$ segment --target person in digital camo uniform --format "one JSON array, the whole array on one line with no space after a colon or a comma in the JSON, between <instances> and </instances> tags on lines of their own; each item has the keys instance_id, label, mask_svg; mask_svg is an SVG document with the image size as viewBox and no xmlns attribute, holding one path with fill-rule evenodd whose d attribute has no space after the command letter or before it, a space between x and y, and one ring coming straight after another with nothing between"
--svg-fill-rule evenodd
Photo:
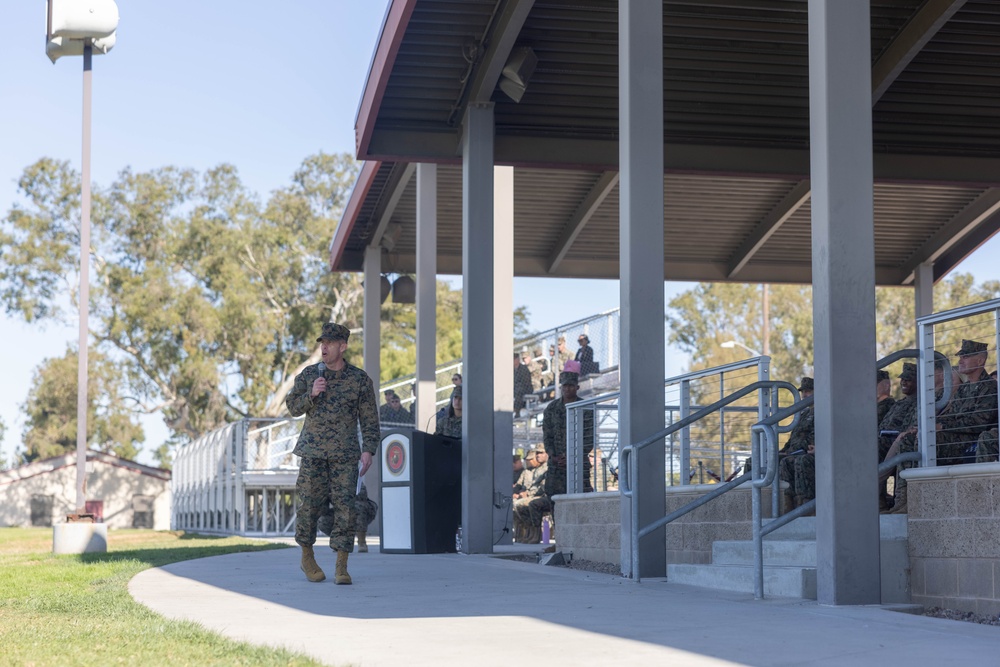
<instances>
[{"instance_id":1,"label":"person in digital camo uniform","mask_svg":"<svg viewBox=\"0 0 1000 667\"><path fill-rule=\"evenodd\" d=\"M293 453L301 458L296 486L297 508L295 541L302 547L301 568L309 581L318 582L326 578L316 561L313 548L316 538L318 520L332 503L333 519L330 535L330 547L337 552L335 579L336 584L352 584L347 569L348 554L353 550L355 531L352 519L358 476L368 471L380 440L380 433L377 402L372 380L364 371L346 362L343 357L350 333L349 328L329 321L323 325L320 337L322 364L311 364L296 377L294 386L286 398L286 405L292 417L307 416ZM362 443L359 450L358 435L359 423Z\"/></svg>"}]
</instances>

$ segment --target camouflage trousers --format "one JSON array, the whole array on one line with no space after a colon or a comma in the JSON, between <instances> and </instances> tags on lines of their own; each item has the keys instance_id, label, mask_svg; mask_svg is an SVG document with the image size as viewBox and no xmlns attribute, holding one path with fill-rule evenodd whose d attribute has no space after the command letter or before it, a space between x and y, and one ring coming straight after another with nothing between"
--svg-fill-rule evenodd
<instances>
[{"instance_id":1,"label":"camouflage trousers","mask_svg":"<svg viewBox=\"0 0 1000 667\"><path fill-rule=\"evenodd\" d=\"M977 457L976 461L980 463L987 462L996 462L1000 456L1000 440L998 440L998 429L994 428L979 435L977 450Z\"/></svg>"},{"instance_id":2,"label":"camouflage trousers","mask_svg":"<svg viewBox=\"0 0 1000 667\"><path fill-rule=\"evenodd\" d=\"M531 508L532 502L542 498L549 499L545 496L519 498L513 501L513 514L515 525L529 526L540 526L542 521L542 517L545 512L544 510L540 511L540 505L533 514Z\"/></svg>"},{"instance_id":3,"label":"camouflage trousers","mask_svg":"<svg viewBox=\"0 0 1000 667\"><path fill-rule=\"evenodd\" d=\"M524 505L522 505L521 514L528 526L541 527L544 514L552 514L554 511L554 505L551 499L547 495L543 495L534 498ZM515 505L515 511L519 510Z\"/></svg>"},{"instance_id":4,"label":"camouflage trousers","mask_svg":"<svg viewBox=\"0 0 1000 667\"><path fill-rule=\"evenodd\" d=\"M793 495L798 496L805 500L811 500L816 496L815 483L815 458L814 454L805 453L800 455L788 456L781 459L779 465L780 480L787 482L789 486L786 492Z\"/></svg>"},{"instance_id":5,"label":"camouflage trousers","mask_svg":"<svg viewBox=\"0 0 1000 667\"><path fill-rule=\"evenodd\" d=\"M897 499L903 497L906 492L906 480L901 476L901 472L906 469L912 468L918 466L917 462L907 461L897 465L895 475L894 494ZM916 433L905 433L899 440L899 453L909 453L918 451L918 445Z\"/></svg>"},{"instance_id":6,"label":"camouflage trousers","mask_svg":"<svg viewBox=\"0 0 1000 667\"><path fill-rule=\"evenodd\" d=\"M316 540L318 521L331 507L333 517L330 534L330 547L335 551L353 552L355 533L352 517L358 473L357 459L355 455L338 458L324 458L302 457L296 484L297 507L295 540L299 545L312 546Z\"/></svg>"}]
</instances>

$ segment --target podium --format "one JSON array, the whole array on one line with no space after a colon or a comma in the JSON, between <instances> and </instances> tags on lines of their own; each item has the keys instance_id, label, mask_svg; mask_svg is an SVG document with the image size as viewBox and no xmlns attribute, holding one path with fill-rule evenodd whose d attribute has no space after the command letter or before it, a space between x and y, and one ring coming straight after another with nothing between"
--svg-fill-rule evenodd
<instances>
[{"instance_id":1,"label":"podium","mask_svg":"<svg viewBox=\"0 0 1000 667\"><path fill-rule=\"evenodd\" d=\"M462 453L461 440L417 431L395 431L384 435L380 449L382 481L380 492L381 517L380 522L380 551L384 553L400 553L419 554L455 552L455 536L461 517L461 469Z\"/></svg>"}]
</instances>

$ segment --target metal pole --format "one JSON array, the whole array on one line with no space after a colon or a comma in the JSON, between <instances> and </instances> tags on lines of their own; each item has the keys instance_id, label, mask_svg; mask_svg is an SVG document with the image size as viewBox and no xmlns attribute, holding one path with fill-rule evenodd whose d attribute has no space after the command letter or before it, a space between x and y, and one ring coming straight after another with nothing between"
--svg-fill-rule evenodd
<instances>
[{"instance_id":1,"label":"metal pole","mask_svg":"<svg viewBox=\"0 0 1000 667\"><path fill-rule=\"evenodd\" d=\"M762 308L763 312L762 317L762 352L764 356L770 356L769 333L769 287L766 283L762 285Z\"/></svg>"},{"instance_id":2,"label":"metal pole","mask_svg":"<svg viewBox=\"0 0 1000 667\"><path fill-rule=\"evenodd\" d=\"M85 511L88 386L88 364L89 262L91 194L90 189L91 112L92 47L89 42L84 46L83 61L83 101L81 226L80 231L80 271L78 373L76 487L76 505L78 514Z\"/></svg>"}]
</instances>

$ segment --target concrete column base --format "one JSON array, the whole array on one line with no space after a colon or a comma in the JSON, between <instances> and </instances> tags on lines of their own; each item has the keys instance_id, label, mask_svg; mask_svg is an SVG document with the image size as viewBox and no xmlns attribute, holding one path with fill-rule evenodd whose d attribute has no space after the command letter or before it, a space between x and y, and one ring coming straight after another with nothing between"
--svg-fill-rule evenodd
<instances>
[{"instance_id":1,"label":"concrete column base","mask_svg":"<svg viewBox=\"0 0 1000 667\"><path fill-rule=\"evenodd\" d=\"M107 525L99 523L60 523L53 526L53 554L60 554L102 553L107 552Z\"/></svg>"}]
</instances>

